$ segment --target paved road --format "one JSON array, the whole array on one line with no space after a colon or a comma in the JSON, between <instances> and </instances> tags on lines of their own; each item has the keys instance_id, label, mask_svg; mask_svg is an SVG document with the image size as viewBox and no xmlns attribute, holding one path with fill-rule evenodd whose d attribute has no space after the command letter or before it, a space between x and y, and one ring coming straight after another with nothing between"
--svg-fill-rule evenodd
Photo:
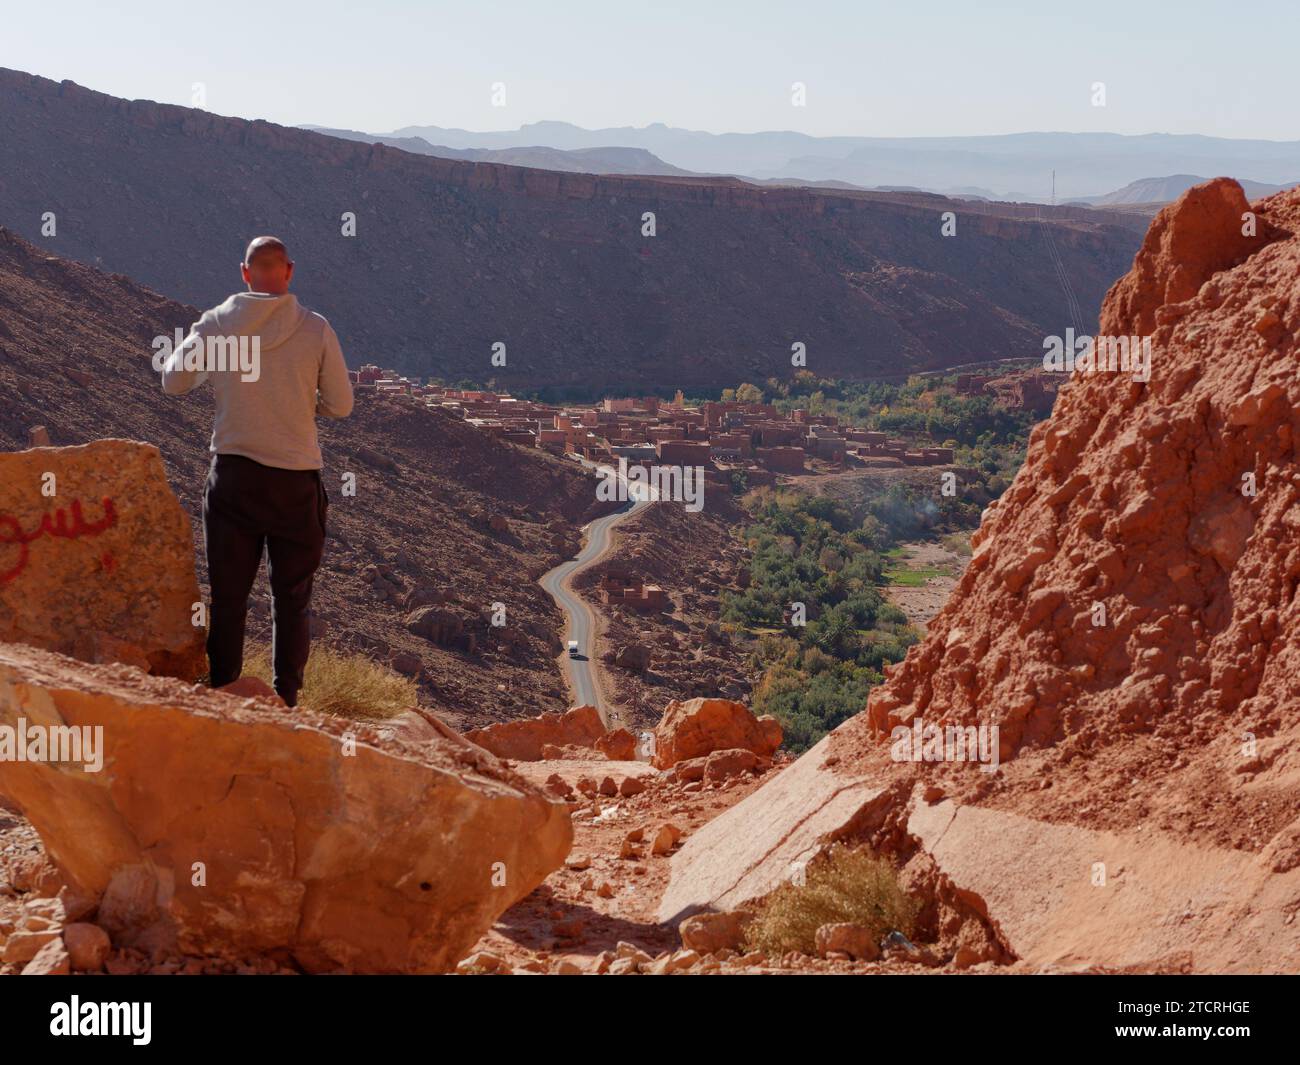
<instances>
[{"instance_id":1,"label":"paved road","mask_svg":"<svg viewBox=\"0 0 1300 1065\"><path fill-rule=\"evenodd\" d=\"M560 659L576 705L594 705L608 728L610 708L604 699L598 677L599 661L593 658L596 629L596 613L572 588L572 578L604 557L612 547L612 529L649 504L646 499L635 499L625 504L619 511L595 520L584 527L585 543L576 557L550 570L539 579L539 584L551 595L566 614L566 624L563 638L566 648ZM570 658L567 651L567 642L572 639L578 640L579 658ZM633 493L640 486L632 485Z\"/></svg>"}]
</instances>

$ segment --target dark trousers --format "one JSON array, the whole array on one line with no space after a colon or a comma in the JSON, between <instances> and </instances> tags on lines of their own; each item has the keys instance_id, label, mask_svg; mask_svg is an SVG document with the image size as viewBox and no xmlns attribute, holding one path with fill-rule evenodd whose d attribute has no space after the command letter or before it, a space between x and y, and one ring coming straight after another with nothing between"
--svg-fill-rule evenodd
<instances>
[{"instance_id":1,"label":"dark trousers","mask_svg":"<svg viewBox=\"0 0 1300 1065\"><path fill-rule=\"evenodd\" d=\"M314 573L322 560L328 499L318 470L288 470L266 466L240 455L215 455L204 494L203 513L206 552L212 598L207 641L211 687L218 687L240 678L248 599L265 549L268 557L268 574L273 596L273 647L274 689L290 707L296 704L310 650L310 602Z\"/></svg>"}]
</instances>

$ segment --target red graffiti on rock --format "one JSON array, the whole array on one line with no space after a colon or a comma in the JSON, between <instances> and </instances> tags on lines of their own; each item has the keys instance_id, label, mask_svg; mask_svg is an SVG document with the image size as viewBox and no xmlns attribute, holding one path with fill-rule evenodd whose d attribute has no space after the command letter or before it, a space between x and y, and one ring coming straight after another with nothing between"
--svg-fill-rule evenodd
<instances>
[{"instance_id":1,"label":"red graffiti on rock","mask_svg":"<svg viewBox=\"0 0 1300 1065\"><path fill-rule=\"evenodd\" d=\"M103 516L99 521L89 522L83 517L81 501L75 501L66 509L61 507L53 512L42 515L39 526L31 532L25 532L16 518L8 514L0 514L0 550L7 545L16 545L19 549L17 561L12 567L0 570L0 585L6 584L17 578L28 566L31 543L45 535L52 538L73 539L97 536L116 524L117 516L113 500L105 496L101 502ZM112 558L106 552L103 558Z\"/></svg>"}]
</instances>

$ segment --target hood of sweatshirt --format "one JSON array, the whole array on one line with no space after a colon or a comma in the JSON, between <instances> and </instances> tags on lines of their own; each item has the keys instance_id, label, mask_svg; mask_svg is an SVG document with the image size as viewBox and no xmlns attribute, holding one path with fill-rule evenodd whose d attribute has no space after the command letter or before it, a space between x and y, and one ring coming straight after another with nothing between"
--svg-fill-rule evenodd
<instances>
[{"instance_id":1,"label":"hood of sweatshirt","mask_svg":"<svg viewBox=\"0 0 1300 1065\"><path fill-rule=\"evenodd\" d=\"M231 296L215 310L215 319L222 335L245 336L259 336L261 350L266 351L273 349L288 341L302 326L310 313L299 304L294 294L275 295L247 292L242 292Z\"/></svg>"}]
</instances>

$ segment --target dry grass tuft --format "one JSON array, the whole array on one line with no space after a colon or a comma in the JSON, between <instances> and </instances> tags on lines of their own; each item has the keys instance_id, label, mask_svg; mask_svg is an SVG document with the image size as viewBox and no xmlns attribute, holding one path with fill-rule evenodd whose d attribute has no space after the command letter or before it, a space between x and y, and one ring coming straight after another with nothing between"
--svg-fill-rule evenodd
<instances>
[{"instance_id":1,"label":"dry grass tuft","mask_svg":"<svg viewBox=\"0 0 1300 1065\"><path fill-rule=\"evenodd\" d=\"M347 654L318 644L313 649L305 671L303 689L299 694L298 705L320 712L360 721L386 720L418 704L418 689L414 680L403 676L363 655ZM263 647L255 650L246 657L243 673L272 683L273 671L269 649Z\"/></svg>"},{"instance_id":2,"label":"dry grass tuft","mask_svg":"<svg viewBox=\"0 0 1300 1065\"><path fill-rule=\"evenodd\" d=\"M890 863L867 850L836 846L823 858L808 865L804 886L785 883L766 898L745 931L745 951L761 950L770 957L794 951L810 955L815 954L815 934L820 925L836 923L854 923L869 929L877 939L896 929L911 938L919 903L907 896L899 884L896 871Z\"/></svg>"}]
</instances>

